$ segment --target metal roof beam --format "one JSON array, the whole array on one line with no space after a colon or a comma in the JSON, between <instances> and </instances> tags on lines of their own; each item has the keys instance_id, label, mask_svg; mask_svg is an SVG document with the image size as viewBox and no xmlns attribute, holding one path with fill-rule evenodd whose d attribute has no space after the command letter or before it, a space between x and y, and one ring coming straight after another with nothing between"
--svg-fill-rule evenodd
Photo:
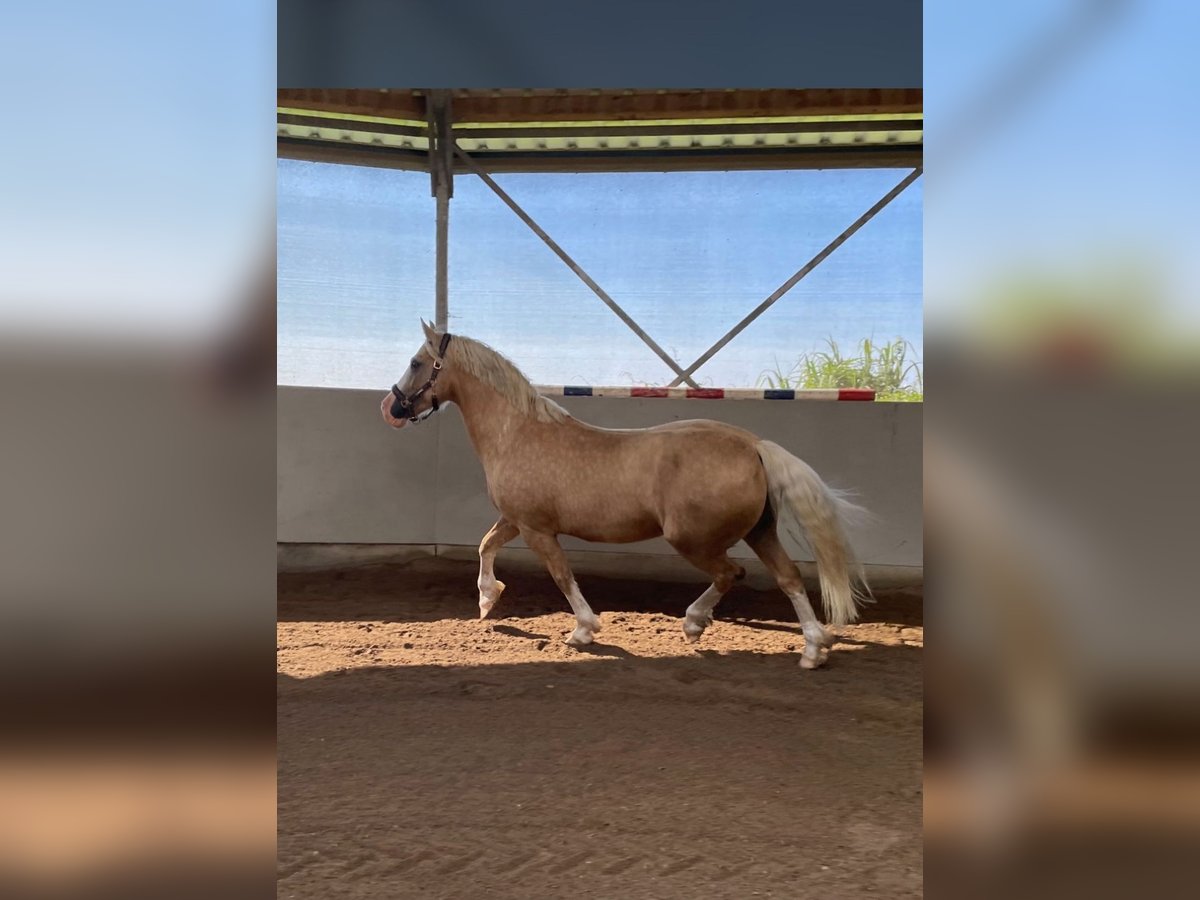
<instances>
[{"instance_id":1,"label":"metal roof beam","mask_svg":"<svg viewBox=\"0 0 1200 900\"><path fill-rule=\"evenodd\" d=\"M516 172L637 172L882 168L915 168L923 164L921 147L901 144L861 145L843 147L822 145L807 146L674 149L655 148L620 150L469 151L493 173ZM408 148L347 140L338 141L279 136L276 149L280 158L420 171L428 171L428 155L424 146ZM456 165L455 172L467 171L462 165Z\"/></svg>"}]
</instances>

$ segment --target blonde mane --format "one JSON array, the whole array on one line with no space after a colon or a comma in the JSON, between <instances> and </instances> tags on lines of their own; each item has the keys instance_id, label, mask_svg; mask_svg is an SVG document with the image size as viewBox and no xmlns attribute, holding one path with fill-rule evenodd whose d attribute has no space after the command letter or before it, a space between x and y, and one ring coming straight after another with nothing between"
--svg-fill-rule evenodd
<instances>
[{"instance_id":1,"label":"blonde mane","mask_svg":"<svg viewBox=\"0 0 1200 900\"><path fill-rule=\"evenodd\" d=\"M521 413L532 416L542 422L559 422L570 417L569 413L556 403L540 394L514 364L494 349L476 340L455 334L447 347L446 362L451 365L490 385L507 401Z\"/></svg>"}]
</instances>

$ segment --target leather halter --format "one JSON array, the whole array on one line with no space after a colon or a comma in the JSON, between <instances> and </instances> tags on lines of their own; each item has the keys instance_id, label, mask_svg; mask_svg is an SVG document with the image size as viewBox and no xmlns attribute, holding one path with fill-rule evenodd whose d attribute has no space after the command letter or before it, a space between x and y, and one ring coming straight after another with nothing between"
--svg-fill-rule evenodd
<instances>
[{"instance_id":1,"label":"leather halter","mask_svg":"<svg viewBox=\"0 0 1200 900\"><path fill-rule=\"evenodd\" d=\"M427 392L432 391L440 373L445 355L452 336L446 332L442 337L429 379L410 396L406 396L397 382L390 391L396 398L391 407L391 414L393 418L407 417L411 422L416 423L439 409L439 402L435 391L432 395L432 404L430 409L419 415L413 412L414 404Z\"/></svg>"}]
</instances>

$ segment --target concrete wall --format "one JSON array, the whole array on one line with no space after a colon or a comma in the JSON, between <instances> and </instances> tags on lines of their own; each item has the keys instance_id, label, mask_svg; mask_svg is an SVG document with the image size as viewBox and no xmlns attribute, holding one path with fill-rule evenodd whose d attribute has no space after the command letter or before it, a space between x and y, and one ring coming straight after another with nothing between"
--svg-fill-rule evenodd
<instances>
[{"instance_id":1,"label":"concrete wall","mask_svg":"<svg viewBox=\"0 0 1200 900\"><path fill-rule=\"evenodd\" d=\"M475 457L457 408L450 407L419 426L396 432L384 424L377 409L383 391L284 387L278 388L278 541L287 544L412 544L473 549L497 516L487 497L483 470ZM779 443L806 461L831 485L856 490L859 500L879 517L876 523L854 535L855 548L863 562L872 568L920 570L922 565L921 404L732 400L611 399L567 397L560 400L575 417L605 427L640 427L683 418L714 418L740 426ZM595 545L564 537L567 550L675 556L662 539L633 545ZM741 543L730 554L738 558L754 557ZM810 558L801 548L790 547L796 560Z\"/></svg>"}]
</instances>

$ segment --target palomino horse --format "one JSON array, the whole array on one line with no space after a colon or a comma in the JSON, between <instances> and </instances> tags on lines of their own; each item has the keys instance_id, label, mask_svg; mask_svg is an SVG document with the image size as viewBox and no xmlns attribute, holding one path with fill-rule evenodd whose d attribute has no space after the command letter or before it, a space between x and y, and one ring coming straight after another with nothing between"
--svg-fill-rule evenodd
<instances>
[{"instance_id":1,"label":"palomino horse","mask_svg":"<svg viewBox=\"0 0 1200 900\"><path fill-rule=\"evenodd\" d=\"M799 664L811 669L824 663L833 639L816 618L797 569L777 537L776 522L785 515L795 516L816 559L826 618L835 625L855 620L860 595L851 584L852 560L842 520L857 509L828 487L807 464L773 443L741 429L714 421L688 420L642 429L605 429L582 423L537 391L512 363L484 344L465 337L440 333L422 321L426 338L403 377L381 401L382 418L395 428L423 419L449 400L460 408L470 438L485 471L489 496L501 515L480 544L479 601L481 619L490 613L505 587L492 572L496 551L519 535L544 563L575 614L577 626L565 642L578 647L592 642L601 622L581 593L557 538L564 534L595 542L623 543L663 536L682 556L712 578L712 584L686 611L682 628L688 640L697 641L710 623L715 604L746 571L727 557L727 550L743 539L771 571L796 609L806 642Z\"/></svg>"}]
</instances>

